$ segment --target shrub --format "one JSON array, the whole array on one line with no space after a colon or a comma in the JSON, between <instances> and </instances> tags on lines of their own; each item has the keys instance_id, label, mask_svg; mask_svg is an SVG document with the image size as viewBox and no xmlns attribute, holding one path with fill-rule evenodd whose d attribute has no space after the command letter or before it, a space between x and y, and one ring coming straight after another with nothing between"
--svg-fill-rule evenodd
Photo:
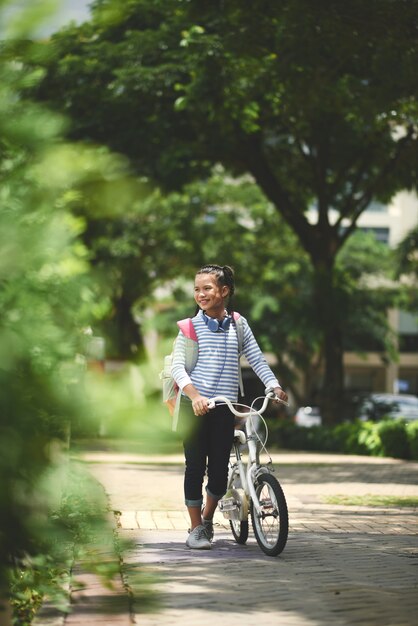
<instances>
[{"instance_id":1,"label":"shrub","mask_svg":"<svg viewBox=\"0 0 418 626\"><path fill-rule=\"evenodd\" d=\"M404 459L418 459L418 422L407 424L403 421L387 419L380 422L366 421L345 422L334 427L318 426L310 428L304 428L286 420L268 419L269 433L269 443L285 449L297 450L316 451L379 456L388 456Z\"/></svg>"},{"instance_id":2,"label":"shrub","mask_svg":"<svg viewBox=\"0 0 418 626\"><path fill-rule=\"evenodd\" d=\"M371 454L365 442L360 440L360 434L362 431L364 426L363 422L357 420L354 422L345 422L334 427L334 438L336 443L336 447L335 451L341 451L347 454L355 454L364 455Z\"/></svg>"},{"instance_id":3,"label":"shrub","mask_svg":"<svg viewBox=\"0 0 418 626\"><path fill-rule=\"evenodd\" d=\"M417 421L406 424L406 431L408 439L410 458L413 460L418 460L418 421Z\"/></svg>"},{"instance_id":4,"label":"shrub","mask_svg":"<svg viewBox=\"0 0 418 626\"><path fill-rule=\"evenodd\" d=\"M410 451L407 432L406 429L406 423L402 420L392 420L388 419L382 421L377 424L377 434L381 442L381 451L383 456L389 456L397 458L406 459L410 458Z\"/></svg>"}]
</instances>

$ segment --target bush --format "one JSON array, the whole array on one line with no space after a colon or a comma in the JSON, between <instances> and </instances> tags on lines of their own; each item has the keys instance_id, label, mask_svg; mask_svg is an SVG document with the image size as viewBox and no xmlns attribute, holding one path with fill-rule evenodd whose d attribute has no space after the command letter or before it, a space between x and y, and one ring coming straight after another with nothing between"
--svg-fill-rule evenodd
<instances>
[{"instance_id":1,"label":"bush","mask_svg":"<svg viewBox=\"0 0 418 626\"><path fill-rule=\"evenodd\" d=\"M406 425L406 431L408 439L410 458L413 460L418 460L418 421L410 423Z\"/></svg>"},{"instance_id":2,"label":"bush","mask_svg":"<svg viewBox=\"0 0 418 626\"><path fill-rule=\"evenodd\" d=\"M335 441L336 441L336 450L341 451L347 454L354 454L365 455L370 454L370 452L366 442L360 437L360 433L364 430L364 423L358 420L354 422L345 422L336 426L333 428Z\"/></svg>"},{"instance_id":3,"label":"bush","mask_svg":"<svg viewBox=\"0 0 418 626\"><path fill-rule=\"evenodd\" d=\"M401 420L395 420L387 419L380 422L366 421L344 422L333 427L317 426L310 428L301 427L290 421L269 419L268 424L270 445L275 445L284 449L343 453L350 454L381 456L387 456L404 459L418 459L418 422L408 424Z\"/></svg>"},{"instance_id":4,"label":"bush","mask_svg":"<svg viewBox=\"0 0 418 626\"><path fill-rule=\"evenodd\" d=\"M374 422L370 421L360 423L362 424L358 433L358 441L359 445L363 446L367 454L375 456L383 456L381 440L378 434L378 424Z\"/></svg>"},{"instance_id":5,"label":"bush","mask_svg":"<svg viewBox=\"0 0 418 626\"><path fill-rule=\"evenodd\" d=\"M118 572L118 561L122 544L115 535L108 511L108 501L102 486L80 465L72 462L64 467L65 488L58 506L43 521L45 528L44 543L40 543L36 555L26 554L15 560L10 572L11 592L15 625L24 626L31 624L44 596L48 596L50 602L64 612L69 610L68 584L74 559L82 561L84 568L101 576L108 585ZM114 559L108 558L104 561L99 555L115 555Z\"/></svg>"},{"instance_id":6,"label":"bush","mask_svg":"<svg viewBox=\"0 0 418 626\"><path fill-rule=\"evenodd\" d=\"M377 424L377 434L381 442L381 452L382 456L388 456L403 459L410 459L410 451L405 422L400 420L392 420L388 419L382 421Z\"/></svg>"}]
</instances>

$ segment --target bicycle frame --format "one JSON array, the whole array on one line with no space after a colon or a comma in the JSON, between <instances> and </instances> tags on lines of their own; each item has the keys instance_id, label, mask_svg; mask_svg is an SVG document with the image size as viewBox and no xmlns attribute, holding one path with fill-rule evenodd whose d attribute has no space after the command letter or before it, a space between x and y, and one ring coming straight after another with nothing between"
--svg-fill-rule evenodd
<instances>
[{"instance_id":1,"label":"bicycle frame","mask_svg":"<svg viewBox=\"0 0 418 626\"><path fill-rule=\"evenodd\" d=\"M268 472L268 469L260 466L256 432L253 423L253 418L262 414L267 406L269 400L275 397L271 392L267 392L262 407L258 410L252 409L248 412L244 413L238 412L227 398L220 396L213 398L209 404L210 408L214 407L216 402L221 402L227 404L232 413L239 417L246 417L246 435L240 430L235 430L233 447L242 486L246 497L250 498L257 513L257 515L261 515L261 507L254 486L258 471ZM247 443L248 449L247 468L245 469L240 450L238 445ZM233 476L234 469L232 465L232 471L228 478L228 487L229 489ZM240 440L237 443L236 439Z\"/></svg>"},{"instance_id":2,"label":"bicycle frame","mask_svg":"<svg viewBox=\"0 0 418 626\"><path fill-rule=\"evenodd\" d=\"M260 504L254 488L254 483L259 465L259 458L256 439L251 417L246 420L247 435L245 436L243 431L235 430L235 437L239 441L234 441L233 448L236 460L232 467L231 475L228 482L232 481L234 471L238 470L242 487L247 498L251 498L258 515L261 511ZM248 447L248 451L246 467L241 455L240 445L247 442Z\"/></svg>"},{"instance_id":3,"label":"bicycle frame","mask_svg":"<svg viewBox=\"0 0 418 626\"><path fill-rule=\"evenodd\" d=\"M246 434L241 430L235 430L232 450L231 454L235 454L235 460L231 459L230 463L227 486L227 492L218 504L219 509L229 521L234 538L237 543L242 545L247 542L249 530L249 517L251 518L252 528L257 542L262 551L268 556L278 556L285 548L288 536L289 522L287 503L282 487L270 468L260 462L260 449L258 441L266 452L265 444L267 440L262 442L256 431L255 419L261 418L261 414L265 409L270 398L274 398L286 404L288 403L275 396L272 389L268 388L261 409L257 410L249 407L249 412L243 413L238 412L229 400L223 397L216 397L209 404L209 408L213 408L217 401L226 404L233 414L243 419L246 418ZM241 455L240 445L248 443L248 451L246 468Z\"/></svg>"}]
</instances>

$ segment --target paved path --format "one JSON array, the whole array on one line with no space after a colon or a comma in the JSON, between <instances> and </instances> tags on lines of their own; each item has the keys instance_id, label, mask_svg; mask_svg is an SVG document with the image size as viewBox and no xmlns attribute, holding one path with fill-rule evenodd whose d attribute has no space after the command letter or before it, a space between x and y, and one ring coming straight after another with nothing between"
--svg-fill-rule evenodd
<instances>
[{"instance_id":1,"label":"paved path","mask_svg":"<svg viewBox=\"0 0 418 626\"><path fill-rule=\"evenodd\" d=\"M148 626L167 625L196 626L213 620L225 626L246 626L257 622L267 626L321 626L325 625L410 626L417 624L418 600L418 524L415 508L378 508L327 504L323 498L332 495L355 495L418 496L418 463L363 457L295 453L274 455L273 460L288 501L290 524L289 540L284 552L278 558L269 558L261 552L251 534L246 546L236 545L223 517L216 516L215 540L212 550L207 552L190 551L185 546L188 522L184 512L182 492L182 458L178 456L159 457L91 452L83 455L94 474L103 484L110 498L112 508L119 511L120 536L132 540L132 546L124 558L124 580L133 594L132 616L124 616L125 622ZM76 624L123 624L107 616L107 621L77 621Z\"/></svg>"}]
</instances>

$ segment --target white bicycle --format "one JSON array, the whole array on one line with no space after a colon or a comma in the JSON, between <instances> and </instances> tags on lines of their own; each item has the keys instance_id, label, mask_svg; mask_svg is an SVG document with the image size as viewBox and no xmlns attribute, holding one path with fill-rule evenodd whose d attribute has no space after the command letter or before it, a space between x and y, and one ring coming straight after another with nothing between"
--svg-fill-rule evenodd
<instances>
[{"instance_id":1,"label":"white bicycle","mask_svg":"<svg viewBox=\"0 0 418 626\"><path fill-rule=\"evenodd\" d=\"M260 464L260 448L268 454L265 446L268 436L263 442L257 433L257 422L261 420L265 423L261 415L265 410L270 399L274 399L287 405L287 403L277 398L269 388L266 392L261 408L256 410L253 403L247 412L239 412L226 397L218 396L211 399L208 408L213 408L216 403L225 403L233 414L245 420L245 430L235 430L228 477L227 492L218 504L219 509L229 521L235 541L240 544L245 544L248 538L250 514L255 537L260 548L267 556L276 556L282 552L286 544L288 536L288 512L286 500L282 488L270 467L271 461L266 465ZM242 447L248 444L248 456L246 469L242 457Z\"/></svg>"}]
</instances>

